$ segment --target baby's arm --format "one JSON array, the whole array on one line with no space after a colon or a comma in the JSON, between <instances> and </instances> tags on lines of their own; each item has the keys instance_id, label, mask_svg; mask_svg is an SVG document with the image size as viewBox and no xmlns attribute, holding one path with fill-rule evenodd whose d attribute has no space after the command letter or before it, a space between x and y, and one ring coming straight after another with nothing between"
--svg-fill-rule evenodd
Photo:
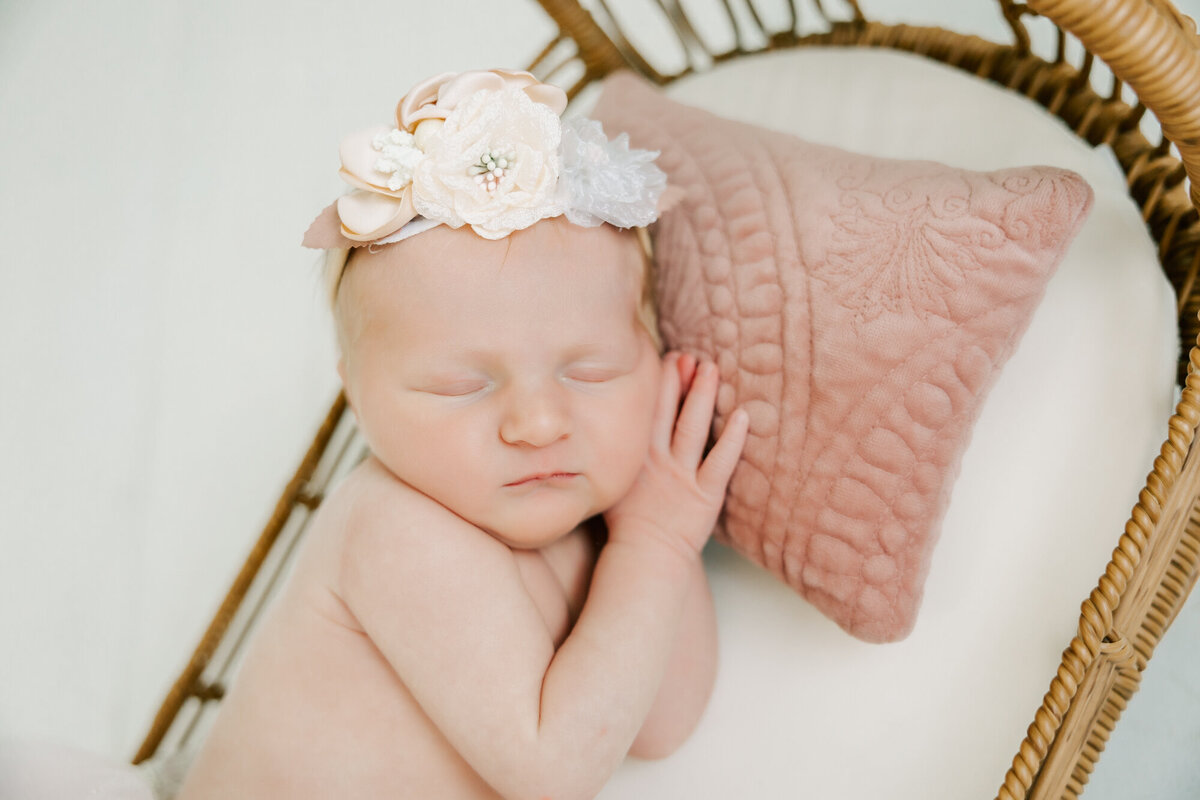
<instances>
[{"instance_id":1,"label":"baby's arm","mask_svg":"<svg viewBox=\"0 0 1200 800\"><path fill-rule=\"evenodd\" d=\"M714 605L706 574L702 564L697 563L692 571L691 585L686 598L681 622L663 680L651 710L629 752L629 756L648 759L664 758L674 752L690 735L698 723L708 703L715 681L717 666L717 628ZM677 361L682 393L686 393L695 375L697 363L694 357L684 352Z\"/></svg>"},{"instance_id":2,"label":"baby's arm","mask_svg":"<svg viewBox=\"0 0 1200 800\"><path fill-rule=\"evenodd\" d=\"M631 757L646 759L663 759L675 752L691 734L697 725L708 703L715 682L717 663L717 629L712 597L703 565L698 563L693 571L681 621L663 679L650 711L629 751Z\"/></svg>"},{"instance_id":3,"label":"baby's arm","mask_svg":"<svg viewBox=\"0 0 1200 800\"><path fill-rule=\"evenodd\" d=\"M712 527L745 438L745 415L735 415L711 453L700 463L716 390L715 367L699 375L675 426L680 384L673 357L668 357L655 424L655 441L631 493L606 514L611 535L597 562L587 600L574 629L556 653L538 611L524 590L509 549L427 498L415 494L387 511L364 516L349 535L342 575L342 596L378 648L447 739L482 778L508 799L568 800L595 796L625 755L653 704L668 661L701 549Z\"/></svg>"}]
</instances>

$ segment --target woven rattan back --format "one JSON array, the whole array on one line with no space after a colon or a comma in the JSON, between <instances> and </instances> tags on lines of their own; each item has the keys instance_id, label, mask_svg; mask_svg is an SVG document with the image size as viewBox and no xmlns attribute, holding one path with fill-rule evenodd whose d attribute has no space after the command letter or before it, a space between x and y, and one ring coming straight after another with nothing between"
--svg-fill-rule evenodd
<instances>
[{"instance_id":1,"label":"woven rattan back","mask_svg":"<svg viewBox=\"0 0 1200 800\"><path fill-rule=\"evenodd\" d=\"M838 15L814 0L803 15L796 0L780 0L768 19L765 2L711 0L727 24L724 47L714 46L678 0L640 0L638 20L657 14L661 29L671 31L671 52L640 52L615 0L597 0L589 11L573 0L539 0L559 30L529 67L537 76L566 88L570 98L616 69L631 68L662 85L740 56L798 46L884 47L920 54L997 83L1042 104L1090 144L1110 144L1128 178L1128 186L1158 247L1163 270L1178 293L1178 322L1183 342L1191 346L1200 334L1200 214L1200 43L1194 23L1163 0L1000 0L997 10L1011 32L1011 42L1001 44L939 28L871 22L856 1L843 4ZM1200 409L1200 346L1193 346L1178 363L1182 397L1167 424L1167 437L1126 524L1104 574L1082 606L1077 635L1066 645L1060 666L1005 776L997 776L1000 800L1077 797L1156 646L1195 583L1200 547L1200 459L1191 453ZM287 568L289 556L328 487L363 456L364 447L339 396L191 660L168 695L134 761L143 761L163 748L184 748L215 703L263 604Z\"/></svg>"}]
</instances>

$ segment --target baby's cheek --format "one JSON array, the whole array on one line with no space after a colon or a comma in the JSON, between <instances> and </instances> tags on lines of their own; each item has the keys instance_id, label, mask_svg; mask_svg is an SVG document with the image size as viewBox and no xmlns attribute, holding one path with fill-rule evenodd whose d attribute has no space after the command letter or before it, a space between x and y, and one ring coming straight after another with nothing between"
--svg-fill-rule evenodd
<instances>
[{"instance_id":1,"label":"baby's cheek","mask_svg":"<svg viewBox=\"0 0 1200 800\"><path fill-rule=\"evenodd\" d=\"M608 456L609 462L614 465L613 478L617 495L611 502L616 502L630 488L637 477L646 459L649 449L653 417L653 403L649 409L645 408L643 403L638 402L624 409L610 443L611 450Z\"/></svg>"}]
</instances>

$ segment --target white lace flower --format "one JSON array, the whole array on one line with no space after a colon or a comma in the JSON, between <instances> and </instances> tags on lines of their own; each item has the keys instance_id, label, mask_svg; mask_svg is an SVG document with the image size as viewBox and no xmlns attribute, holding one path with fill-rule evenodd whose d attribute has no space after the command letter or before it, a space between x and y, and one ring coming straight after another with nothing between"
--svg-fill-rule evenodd
<instances>
[{"instance_id":1,"label":"white lace flower","mask_svg":"<svg viewBox=\"0 0 1200 800\"><path fill-rule=\"evenodd\" d=\"M553 109L534 101L520 88L509 87L498 90L481 90L464 99L446 116L444 125L424 143L425 157L418 163L412 178L413 202L418 214L456 228L468 223L483 238L498 239L539 220L563 213L555 192L559 174L560 119Z\"/></svg>"},{"instance_id":2,"label":"white lace flower","mask_svg":"<svg viewBox=\"0 0 1200 800\"><path fill-rule=\"evenodd\" d=\"M639 149L629 150L629 134L623 133L609 141L599 122L589 118L574 118L563 122L561 149L561 172L558 191L558 198L569 221L580 226L596 226L606 222L622 228L648 225L657 218L657 202L666 185L666 174L652 162L660 152Z\"/></svg>"}]
</instances>

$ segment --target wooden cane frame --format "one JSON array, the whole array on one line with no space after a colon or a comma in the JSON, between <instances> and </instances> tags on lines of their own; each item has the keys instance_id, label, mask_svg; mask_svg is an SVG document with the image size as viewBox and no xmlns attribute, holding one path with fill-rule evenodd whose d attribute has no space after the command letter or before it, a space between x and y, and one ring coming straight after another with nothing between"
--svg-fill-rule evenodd
<instances>
[{"instance_id":1,"label":"wooden cane frame","mask_svg":"<svg viewBox=\"0 0 1200 800\"><path fill-rule=\"evenodd\" d=\"M800 46L886 47L923 55L1004 86L1045 106L1091 145L1110 144L1126 174L1129 192L1141 209L1165 273L1177 292L1177 319L1183 342L1195 343L1179 361L1177 378L1183 393L1167 424L1167 434L1104 573L1082 605L1077 630L997 792L998 800L1078 797L1155 649L1195 583L1200 552L1200 458L1192 448L1200 413L1200 296L1196 286L1200 263L1200 42L1194 22L1163 0L997 0L1013 35L1009 45L937 28L882 24L868 20L855 0L848 0L844 18L828 16L821 0L811 0L818 32L804 33L798 0L787 0L788 28L769 29L750 0L720 0L738 44L720 52L707 46L678 0L646 0L645 4L666 18L687 58L685 69L665 75L634 47L607 0L597 0L590 12L573 0L538 0L559 30L528 68L541 78L564 86L570 98L617 68L632 68L660 85L740 56ZM191 658L166 697L133 761L139 764L157 753L170 736L177 748L186 742L204 708L223 696L223 680L267 594L285 567L286 553L272 570L264 569L276 551L292 549L327 488L364 452L340 394ZM1052 25L1053 55L1036 55L1027 19ZM1095 87L1100 64L1111 72L1111 90L1101 94ZM1143 116L1149 111L1161 132L1147 138ZM1072 38L1083 46L1076 65L1068 55Z\"/></svg>"}]
</instances>

